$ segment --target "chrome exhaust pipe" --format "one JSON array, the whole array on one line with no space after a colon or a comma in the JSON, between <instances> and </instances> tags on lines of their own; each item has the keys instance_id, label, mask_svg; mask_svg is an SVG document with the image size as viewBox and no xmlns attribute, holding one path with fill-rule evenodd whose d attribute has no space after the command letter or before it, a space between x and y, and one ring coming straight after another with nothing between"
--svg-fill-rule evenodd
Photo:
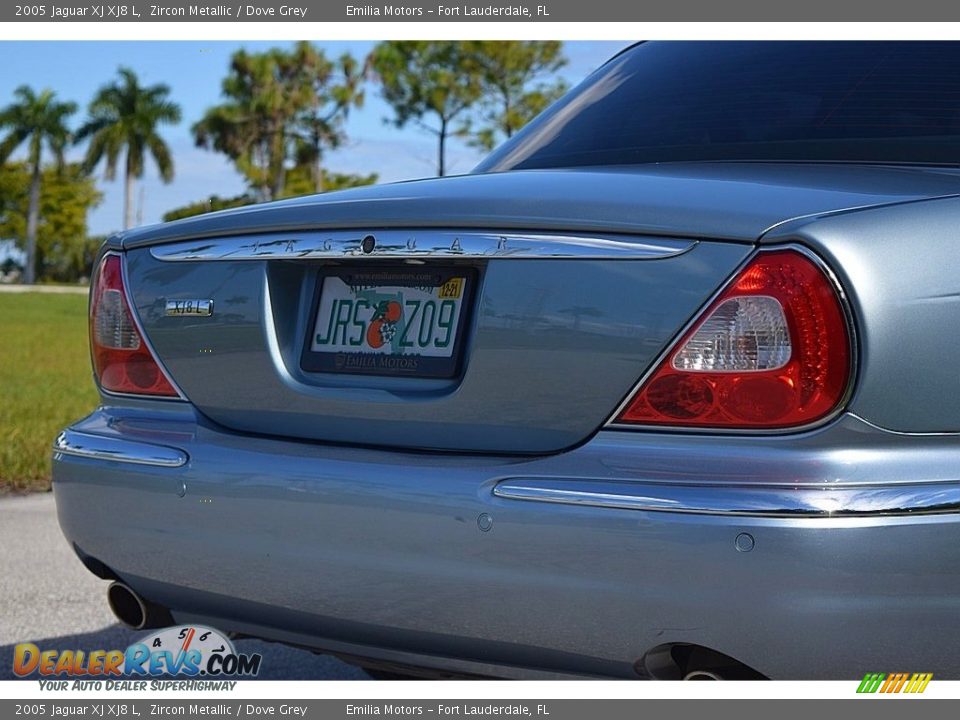
<instances>
[{"instance_id":1,"label":"chrome exhaust pipe","mask_svg":"<svg viewBox=\"0 0 960 720\"><path fill-rule=\"evenodd\" d=\"M714 672L705 670L695 670L687 673L682 679L686 681L718 681L723 679L722 677Z\"/></svg>"},{"instance_id":2,"label":"chrome exhaust pipe","mask_svg":"<svg viewBox=\"0 0 960 720\"><path fill-rule=\"evenodd\" d=\"M108 588L107 593L108 605L116 617L126 626L136 630L166 627L174 624L173 618L168 610L145 599L124 583L115 580Z\"/></svg>"}]
</instances>

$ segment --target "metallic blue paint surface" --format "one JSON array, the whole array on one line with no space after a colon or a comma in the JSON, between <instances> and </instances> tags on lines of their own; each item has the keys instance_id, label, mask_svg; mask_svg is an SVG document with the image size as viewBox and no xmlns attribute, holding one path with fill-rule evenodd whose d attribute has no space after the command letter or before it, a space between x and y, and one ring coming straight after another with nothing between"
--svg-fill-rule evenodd
<instances>
[{"instance_id":1,"label":"metallic blue paint surface","mask_svg":"<svg viewBox=\"0 0 960 720\"><path fill-rule=\"evenodd\" d=\"M860 349L859 379L850 408L874 424L903 433L960 432L960 334L957 330L960 313L960 259L957 230L960 225L960 197L862 211L819 220L788 223L765 236L762 242L798 241L816 250L837 272L850 300L859 327Z\"/></svg>"},{"instance_id":2,"label":"metallic blue paint surface","mask_svg":"<svg viewBox=\"0 0 960 720\"><path fill-rule=\"evenodd\" d=\"M745 258L749 250L741 245L701 243L677 257L642 261L492 260L480 263L480 289L469 332L462 376L447 380L335 375L303 372L299 364L319 265L315 262L228 261L200 263L162 263L144 249L128 253L128 272L136 305L145 329L170 374L195 406L209 418L231 429L287 437L423 449L532 453L557 451L581 442L598 429L672 337ZM166 317L163 310L166 297L216 297L216 311L211 318Z\"/></svg>"},{"instance_id":3,"label":"metallic blue paint surface","mask_svg":"<svg viewBox=\"0 0 960 720\"><path fill-rule=\"evenodd\" d=\"M960 175L956 170L807 164L743 163L676 163L627 167L523 171L432 179L366 187L213 213L169 223L130 230L113 240L127 249L169 241L243 233L355 228L371 230L383 227L424 227L616 232L717 239L752 242L768 228L793 218L957 194Z\"/></svg>"},{"instance_id":4,"label":"metallic blue paint surface","mask_svg":"<svg viewBox=\"0 0 960 720\"><path fill-rule=\"evenodd\" d=\"M920 667L940 677L960 677L956 622L960 602L960 517L953 506L960 488L960 334L955 332L960 280L958 176L951 171L833 166L708 164L596 172L532 172L422 183L291 202L130 233L112 244L125 247L135 307L159 355L192 402L160 402L103 396L104 407L72 428L87 434L172 448L189 457L181 468L154 467L60 453L54 459L54 484L62 528L79 552L103 563L142 594L185 619L350 655L511 677L570 675L637 677L633 664L664 643L691 643L715 649L773 678L848 678L876 667ZM313 265L295 262L163 263L150 256L150 243L231 232L298 232L293 228L421 226L428 206L445 227L619 230L699 240L695 248L677 257L650 261L480 261L481 298L470 339L467 372L457 381L309 377L295 366ZM760 244L800 243L828 262L843 287L856 327L858 366L846 412L818 429L769 436L601 430L610 413L685 323ZM555 487L640 496L653 485L692 505L686 513L498 498L498 484L526 480ZM563 290L582 282L598 314L555 333L545 323ZM163 318L163 299L173 295L215 298L212 318ZM844 498L865 513L784 517L771 499L810 511ZM484 303L495 297L522 321L510 333L498 327ZM537 287L550 305L531 304L528 289ZM748 553L735 540L742 532L754 538ZM638 329L634 336L617 328L632 318ZM754 516L723 512L730 507L751 508Z\"/></svg>"},{"instance_id":5,"label":"metallic blue paint surface","mask_svg":"<svg viewBox=\"0 0 960 720\"><path fill-rule=\"evenodd\" d=\"M422 454L348 448L239 436L210 427L184 405L167 411L101 410L74 427L82 432L178 447L191 458L182 469L153 468L60 455L54 462L54 484L63 532L81 551L102 561L145 596L172 607L177 618L206 618L217 626L349 654L508 676L534 677L549 673L636 677L632 665L653 647L670 641L695 643L720 650L774 678L854 677L864 666L917 666L944 678L960 676L955 619L960 605L960 519L958 515L802 519L713 516L557 505L500 499L491 492L500 479L523 477L713 485L724 489L734 482L747 502L751 485L779 481L809 493L837 484L924 481L935 490L960 486L957 437L908 437L877 430L850 415L803 435L764 438L655 435L607 431L571 452L535 458ZM756 540L751 553L737 551L734 539L746 531ZM487 533L477 526L482 512L493 518Z\"/></svg>"}]
</instances>

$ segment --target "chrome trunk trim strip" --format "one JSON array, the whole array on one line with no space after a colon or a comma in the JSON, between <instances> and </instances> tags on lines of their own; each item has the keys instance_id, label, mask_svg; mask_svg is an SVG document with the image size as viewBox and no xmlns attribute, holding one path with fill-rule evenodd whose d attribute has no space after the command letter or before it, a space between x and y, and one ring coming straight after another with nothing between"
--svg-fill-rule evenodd
<instances>
[{"instance_id":1,"label":"chrome trunk trim strip","mask_svg":"<svg viewBox=\"0 0 960 720\"><path fill-rule=\"evenodd\" d=\"M172 468L181 467L187 463L188 457L185 452L169 447L90 434L65 429L55 440L53 447L55 458L60 455L67 455L97 460L105 460L133 464Z\"/></svg>"},{"instance_id":2,"label":"chrome trunk trim strip","mask_svg":"<svg viewBox=\"0 0 960 720\"><path fill-rule=\"evenodd\" d=\"M574 235L529 233L431 230L379 230L368 232L350 231L252 235L185 241L151 247L152 257L162 261L272 260L351 259L392 259L411 260L439 258L583 259L621 259L644 260L667 258L684 253L696 245L698 241L619 235Z\"/></svg>"},{"instance_id":3,"label":"chrome trunk trim strip","mask_svg":"<svg viewBox=\"0 0 960 720\"><path fill-rule=\"evenodd\" d=\"M711 515L763 517L829 518L865 516L941 514L960 511L960 483L933 483L906 485L848 485L800 486L704 484L699 485L571 479L520 478L503 480L492 490L495 496L503 499L633 510Z\"/></svg>"}]
</instances>

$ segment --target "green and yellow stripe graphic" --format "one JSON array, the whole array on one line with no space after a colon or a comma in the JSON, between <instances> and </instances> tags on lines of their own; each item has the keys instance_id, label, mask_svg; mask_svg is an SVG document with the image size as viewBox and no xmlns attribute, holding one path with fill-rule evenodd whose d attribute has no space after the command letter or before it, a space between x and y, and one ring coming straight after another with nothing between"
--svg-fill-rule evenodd
<instances>
[{"instance_id":1,"label":"green and yellow stripe graphic","mask_svg":"<svg viewBox=\"0 0 960 720\"><path fill-rule=\"evenodd\" d=\"M861 693L923 693L932 678L932 673L893 673L889 674L881 673L866 673L856 692Z\"/></svg>"}]
</instances>

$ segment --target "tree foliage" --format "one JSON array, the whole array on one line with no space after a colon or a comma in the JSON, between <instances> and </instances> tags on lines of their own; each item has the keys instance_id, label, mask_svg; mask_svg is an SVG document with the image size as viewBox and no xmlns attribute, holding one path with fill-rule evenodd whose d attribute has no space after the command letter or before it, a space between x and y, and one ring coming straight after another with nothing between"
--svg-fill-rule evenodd
<instances>
[{"instance_id":1,"label":"tree foliage","mask_svg":"<svg viewBox=\"0 0 960 720\"><path fill-rule=\"evenodd\" d=\"M319 179L319 192L329 192L356 187L370 185L376 183L378 179L378 174L356 174L332 172L321 168ZM285 198L301 196L317 192L318 179L312 167L307 165L300 165L290 170L287 175L287 180L281 197Z\"/></svg>"},{"instance_id":2,"label":"tree foliage","mask_svg":"<svg viewBox=\"0 0 960 720\"><path fill-rule=\"evenodd\" d=\"M246 194L224 198L214 194L203 200L169 210L162 217L163 222L168 222L217 211L250 205L256 202L253 196Z\"/></svg>"},{"instance_id":3,"label":"tree foliage","mask_svg":"<svg viewBox=\"0 0 960 720\"><path fill-rule=\"evenodd\" d=\"M72 138L66 124L68 117L77 111L76 103L57 101L55 93L47 88L38 94L28 86L24 85L17 88L14 93L16 101L0 111L0 127L9 129L9 133L0 144L0 162L5 163L16 149L26 141L28 142L28 159L31 169L40 165L45 144L58 163L62 164L64 150Z\"/></svg>"},{"instance_id":4,"label":"tree foliage","mask_svg":"<svg viewBox=\"0 0 960 720\"><path fill-rule=\"evenodd\" d=\"M36 251L43 177L42 166L43 147L47 147L54 157L57 167L62 166L64 149L72 139L66 121L77 109L75 102L58 102L53 91L46 89L37 94L29 87L25 85L15 89L15 102L0 111L0 127L10 131L0 143L0 165L6 163L14 151L26 141L28 147L27 158L28 176L22 185L30 188L23 214L25 225L22 236L26 255L25 281L32 284L36 278Z\"/></svg>"},{"instance_id":5,"label":"tree foliage","mask_svg":"<svg viewBox=\"0 0 960 720\"><path fill-rule=\"evenodd\" d=\"M346 139L344 124L351 108L362 107L365 98L364 89L366 70L355 58L345 53L334 61L328 60L323 53L307 43L301 43L296 48L309 90L307 94L306 106L298 115L293 127L295 167L309 167L313 186L309 192L322 192L335 188L328 182L328 175L322 166L324 152L341 146ZM352 184L369 184L358 182Z\"/></svg>"},{"instance_id":6,"label":"tree foliage","mask_svg":"<svg viewBox=\"0 0 960 720\"><path fill-rule=\"evenodd\" d=\"M241 50L232 55L229 71L222 85L223 103L211 108L192 128L197 145L223 153L231 159L261 201L283 196L287 167L307 165L312 169L315 190L321 190L323 151L339 146L345 139L344 122L352 108L362 104L365 69L347 53L336 60L328 60L323 52L307 42L299 42L290 53L277 47L257 54Z\"/></svg>"},{"instance_id":7,"label":"tree foliage","mask_svg":"<svg viewBox=\"0 0 960 720\"><path fill-rule=\"evenodd\" d=\"M222 86L222 102L210 108L191 129L197 145L228 155L247 182L250 191L227 199L217 196L166 212L164 221L257 202L375 183L378 175L336 173L325 168L325 153L346 143L346 122L352 110L364 104L366 78L372 70L393 113L387 120L398 127L416 126L437 138L437 173L445 175L448 138L455 136L486 150L514 134L567 88L555 75L566 63L561 42L553 41L387 41L378 44L364 63L347 54L332 59L308 41L260 52L234 52ZM121 167L124 178L124 227L130 227L133 214L133 187L151 157L165 183L174 177L173 157L161 134L162 126L179 123L182 113L167 84L144 86L132 69L121 67L114 81L101 87L89 105L89 116L75 138L88 141L84 163L62 167L64 149L74 141L67 124L77 105L59 101L50 89L37 93L25 85L16 90L13 103L0 110L0 235L14 239L27 253L26 279L31 282L36 268L47 278L68 279L84 272L95 248L86 238L86 213L102 199L88 173L103 164L107 180L113 180ZM12 153L26 145L26 162L9 163Z\"/></svg>"},{"instance_id":8,"label":"tree foliage","mask_svg":"<svg viewBox=\"0 0 960 720\"><path fill-rule=\"evenodd\" d=\"M164 214L162 219L166 222L217 211L254 204L258 201L253 195L247 193L223 199L215 194L204 200L173 209ZM285 185L280 197L285 198L311 194L316 191L315 179L313 168L304 165L293 168L286 173ZM378 180L377 174L362 175L335 173L322 169L320 179L321 191L332 191L373 184Z\"/></svg>"},{"instance_id":9,"label":"tree foliage","mask_svg":"<svg viewBox=\"0 0 960 720\"><path fill-rule=\"evenodd\" d=\"M446 170L446 141L454 130L454 122L461 118L480 99L482 92L481 78L469 43L453 41L385 41L376 46L371 55L371 65L381 82L383 98L392 106L394 114L392 121L397 127L403 127L412 122L422 129L436 136L438 141L437 174L443 176Z\"/></svg>"},{"instance_id":10,"label":"tree foliage","mask_svg":"<svg viewBox=\"0 0 960 720\"><path fill-rule=\"evenodd\" d=\"M97 189L94 181L79 163L69 163L60 168L51 166L42 170L42 177L36 245L38 277L49 280L73 281L88 275L100 240L87 238L87 216L89 211L100 203L103 195ZM18 248L25 250L30 178L32 171L29 162L7 163L0 168L0 238L13 239Z\"/></svg>"},{"instance_id":11,"label":"tree foliage","mask_svg":"<svg viewBox=\"0 0 960 720\"><path fill-rule=\"evenodd\" d=\"M169 99L170 89L165 83L147 87L141 86L134 71L124 66L118 69L119 80L101 87L89 105L89 119L77 133L77 141L90 138L84 164L89 173L103 160L106 180L114 180L120 153L126 152L124 175L124 229L129 228L133 220L133 181L143 176L147 154L152 157L164 182L170 182L174 175L174 166L169 147L159 133L159 125L180 123L181 107Z\"/></svg>"},{"instance_id":12,"label":"tree foliage","mask_svg":"<svg viewBox=\"0 0 960 720\"><path fill-rule=\"evenodd\" d=\"M566 91L568 87L564 80L554 76L567 63L561 41L470 41L467 45L472 71L478 75L482 90L477 112L463 123L458 131L468 137L471 144L487 151L491 150L503 139L509 138Z\"/></svg>"}]
</instances>

